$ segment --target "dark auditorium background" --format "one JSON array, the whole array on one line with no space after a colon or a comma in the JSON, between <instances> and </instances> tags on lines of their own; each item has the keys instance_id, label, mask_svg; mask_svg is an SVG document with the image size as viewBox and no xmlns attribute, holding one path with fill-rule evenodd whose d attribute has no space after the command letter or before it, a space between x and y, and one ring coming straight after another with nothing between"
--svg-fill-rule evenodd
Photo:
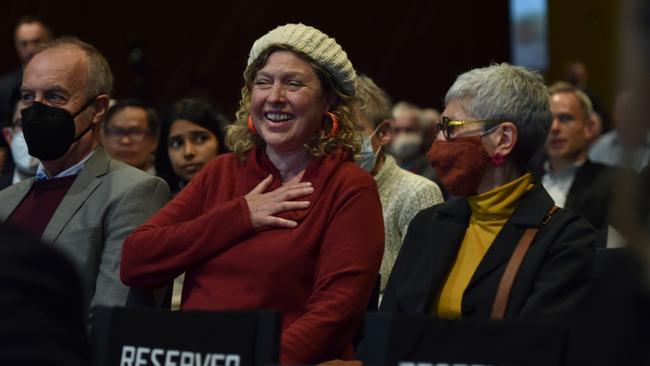
<instances>
[{"instance_id":1,"label":"dark auditorium background","mask_svg":"<svg viewBox=\"0 0 650 366\"><path fill-rule=\"evenodd\" d=\"M52 27L56 35L74 35L98 48L108 58L115 77L115 97L141 97L161 109L182 96L204 96L216 101L230 118L237 108L246 60L253 41L275 26L290 22L301 22L317 27L337 39L348 53L358 72L367 74L388 91L394 101L408 100L422 107L441 108L444 93L458 74L471 68L510 60L509 6L507 0L473 1L438 1L404 0L390 2L339 0L320 2L292 0L266 0L204 1L193 0L148 2L135 0L106 2L73 0L67 1L13 1L6 3L0 17L0 75L19 66L13 44L13 29L18 18L25 14L36 14ZM561 77L564 63L571 60L584 60L590 72L590 86L599 93L609 107L615 93L618 16L618 2L614 0L593 1L583 0L572 1L548 0L550 66L545 76L551 82Z\"/></svg>"}]
</instances>

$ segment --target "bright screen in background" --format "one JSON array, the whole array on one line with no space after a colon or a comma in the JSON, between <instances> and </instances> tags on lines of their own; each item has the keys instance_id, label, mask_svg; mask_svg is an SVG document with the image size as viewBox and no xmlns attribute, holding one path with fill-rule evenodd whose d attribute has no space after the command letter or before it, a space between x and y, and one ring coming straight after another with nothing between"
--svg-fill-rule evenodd
<instances>
[{"instance_id":1,"label":"bright screen in background","mask_svg":"<svg viewBox=\"0 0 650 366\"><path fill-rule=\"evenodd\" d=\"M534 69L544 73L548 68L548 48L547 37L548 31L547 8L547 0L510 0L511 47L512 63L518 65Z\"/></svg>"}]
</instances>

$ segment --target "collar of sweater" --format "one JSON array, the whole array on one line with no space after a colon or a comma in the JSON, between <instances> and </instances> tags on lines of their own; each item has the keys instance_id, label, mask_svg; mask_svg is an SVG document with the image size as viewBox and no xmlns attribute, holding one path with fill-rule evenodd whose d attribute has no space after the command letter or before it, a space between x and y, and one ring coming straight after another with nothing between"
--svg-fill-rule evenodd
<instances>
[{"instance_id":1,"label":"collar of sweater","mask_svg":"<svg viewBox=\"0 0 650 366\"><path fill-rule=\"evenodd\" d=\"M532 174L528 173L516 179L476 196L469 197L468 201L472 212L471 220L486 221L505 220L511 216L520 200L524 195L534 187Z\"/></svg>"},{"instance_id":2,"label":"collar of sweater","mask_svg":"<svg viewBox=\"0 0 650 366\"><path fill-rule=\"evenodd\" d=\"M340 148L331 153L311 160L307 166L301 180L303 182L311 182L314 189L314 193L304 196L302 196L298 199L312 202L307 209L282 211L274 216L294 221L301 222L311 211L316 206L316 202L321 198L323 192L331 180L344 166L348 165L350 169L356 169L360 170L354 163L351 153L347 150ZM254 188L261 181L266 178L269 174L273 174L273 181L266 191L269 192L278 188L283 184L281 176L278 170L268 157L263 147L255 147L248 155L246 161L242 163L247 165L251 174L247 174L241 178L249 180L246 185Z\"/></svg>"},{"instance_id":3,"label":"collar of sweater","mask_svg":"<svg viewBox=\"0 0 650 366\"><path fill-rule=\"evenodd\" d=\"M391 178L399 168L395 160L392 156L385 154L385 159L383 164L380 169L377 173L374 178L378 186L381 186Z\"/></svg>"}]
</instances>

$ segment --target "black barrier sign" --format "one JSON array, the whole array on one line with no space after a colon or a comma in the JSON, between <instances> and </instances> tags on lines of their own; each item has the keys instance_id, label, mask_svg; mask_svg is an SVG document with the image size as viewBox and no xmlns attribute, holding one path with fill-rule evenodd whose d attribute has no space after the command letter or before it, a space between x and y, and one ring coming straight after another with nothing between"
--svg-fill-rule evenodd
<instances>
[{"instance_id":1,"label":"black barrier sign","mask_svg":"<svg viewBox=\"0 0 650 366\"><path fill-rule=\"evenodd\" d=\"M183 311L177 312L149 309L115 308L98 308L95 312L93 328L93 340L94 366L259 366L278 363L279 341L281 319L278 313L266 311L228 311L220 312L198 311Z\"/></svg>"},{"instance_id":2,"label":"black barrier sign","mask_svg":"<svg viewBox=\"0 0 650 366\"><path fill-rule=\"evenodd\" d=\"M237 354L205 353L170 349L141 347L123 345L120 360L120 366L217 366L240 366L241 357Z\"/></svg>"}]
</instances>

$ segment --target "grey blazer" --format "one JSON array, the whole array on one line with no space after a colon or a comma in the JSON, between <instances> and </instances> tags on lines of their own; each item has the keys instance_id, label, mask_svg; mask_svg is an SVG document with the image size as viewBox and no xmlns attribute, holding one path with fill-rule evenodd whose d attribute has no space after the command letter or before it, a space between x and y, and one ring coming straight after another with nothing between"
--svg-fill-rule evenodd
<instances>
[{"instance_id":1,"label":"grey blazer","mask_svg":"<svg viewBox=\"0 0 650 366\"><path fill-rule=\"evenodd\" d=\"M110 158L103 148L98 147L87 161L83 170L75 180L51 218L42 235L41 240L54 246L69 256L80 274L85 288L86 310L98 305L126 305L129 294L129 288L120 282L119 269L123 241L130 233L164 205L168 201L170 194L168 186L165 181ZM30 190L33 179L28 179L0 191L0 221L6 221Z\"/></svg>"}]
</instances>

